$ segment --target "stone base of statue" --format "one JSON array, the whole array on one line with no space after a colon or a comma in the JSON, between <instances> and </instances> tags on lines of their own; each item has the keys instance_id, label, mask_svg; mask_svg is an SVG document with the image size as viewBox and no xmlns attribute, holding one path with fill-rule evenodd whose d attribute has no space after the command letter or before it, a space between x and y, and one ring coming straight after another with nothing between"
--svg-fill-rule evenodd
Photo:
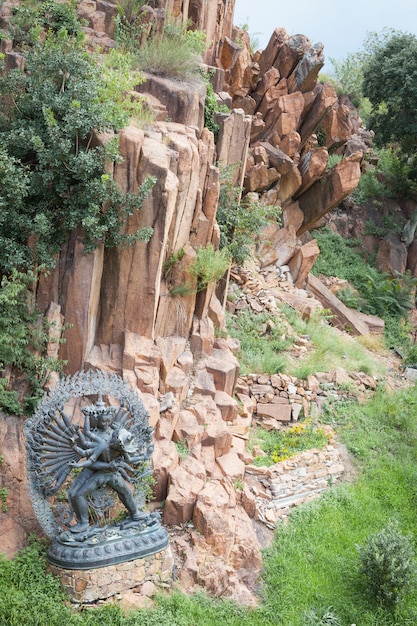
<instances>
[{"instance_id":1,"label":"stone base of statue","mask_svg":"<svg viewBox=\"0 0 417 626\"><path fill-rule=\"evenodd\" d=\"M145 557L161 551L167 548L169 539L166 529L159 524L159 514L147 515L144 520L135 522L128 520L119 524L105 526L101 528L88 525L84 528L75 527L58 535L51 543L47 556L49 562L53 565L66 569L84 570L103 567Z\"/></svg>"},{"instance_id":2,"label":"stone base of statue","mask_svg":"<svg viewBox=\"0 0 417 626\"><path fill-rule=\"evenodd\" d=\"M164 550L138 559L123 562L90 570L86 569L65 569L51 564L49 568L54 575L59 576L63 587L72 602L82 604L93 603L127 591L133 589L141 594L141 588L144 584L149 582L154 584L156 589L171 587L173 580L174 561L170 546Z\"/></svg>"}]
</instances>

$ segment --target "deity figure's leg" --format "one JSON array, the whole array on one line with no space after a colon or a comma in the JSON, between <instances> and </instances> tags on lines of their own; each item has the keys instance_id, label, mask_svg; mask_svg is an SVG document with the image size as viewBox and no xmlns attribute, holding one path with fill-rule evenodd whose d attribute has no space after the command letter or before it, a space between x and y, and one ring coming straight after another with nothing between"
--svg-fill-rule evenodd
<instances>
[{"instance_id":1,"label":"deity figure's leg","mask_svg":"<svg viewBox=\"0 0 417 626\"><path fill-rule=\"evenodd\" d=\"M94 472L89 469L84 469L74 481L68 492L68 500L75 514L77 521L75 525L70 527L70 531L74 533L85 531L89 527L88 508L88 504L84 493L86 485Z\"/></svg>"},{"instance_id":2,"label":"deity figure's leg","mask_svg":"<svg viewBox=\"0 0 417 626\"><path fill-rule=\"evenodd\" d=\"M148 517L148 513L139 510L133 494L126 482L119 474L114 474L108 484L116 491L120 500L127 510L132 521L139 521Z\"/></svg>"}]
</instances>

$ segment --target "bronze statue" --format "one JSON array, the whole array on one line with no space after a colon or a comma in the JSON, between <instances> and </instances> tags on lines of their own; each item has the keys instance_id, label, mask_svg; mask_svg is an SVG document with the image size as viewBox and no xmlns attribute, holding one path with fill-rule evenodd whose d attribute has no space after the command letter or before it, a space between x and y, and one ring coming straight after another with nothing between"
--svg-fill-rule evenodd
<instances>
[{"instance_id":1,"label":"bronze statue","mask_svg":"<svg viewBox=\"0 0 417 626\"><path fill-rule=\"evenodd\" d=\"M144 510L144 495L151 472L150 459L153 450L152 431L148 423L148 416L138 395L118 377L100 372L82 372L60 382L54 392L45 398L35 415L28 422L26 430L28 455L28 469L29 485L35 512L46 533L54 540L50 550L50 561L71 568L93 566L97 567L157 551L155 548L166 547L168 541L165 529L161 528L158 514L150 514ZM65 404L72 396L85 397L97 396L97 400L82 408L83 423L72 422L65 411ZM108 517L115 506L115 495L126 509L127 518ZM95 545L94 556L84 549L80 567L78 546ZM107 405L103 400L104 395L117 400L117 406ZM98 552L103 544L103 554Z\"/></svg>"}]
</instances>

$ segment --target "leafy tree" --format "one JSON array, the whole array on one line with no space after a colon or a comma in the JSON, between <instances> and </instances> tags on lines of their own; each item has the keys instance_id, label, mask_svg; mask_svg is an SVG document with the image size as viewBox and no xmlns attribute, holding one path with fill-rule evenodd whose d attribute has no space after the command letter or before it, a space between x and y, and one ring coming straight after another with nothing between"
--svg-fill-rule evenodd
<instances>
[{"instance_id":1,"label":"leafy tree","mask_svg":"<svg viewBox=\"0 0 417 626\"><path fill-rule=\"evenodd\" d=\"M383 145L393 141L400 143L405 152L414 151L417 144L417 37L411 34L393 31L389 37L374 41L370 52L367 56L363 70L363 94L370 99L372 106L370 126L376 133L376 140L379 145Z\"/></svg>"},{"instance_id":2,"label":"leafy tree","mask_svg":"<svg viewBox=\"0 0 417 626\"><path fill-rule=\"evenodd\" d=\"M54 254L71 231L80 224L84 229L87 246L91 250L97 241L105 241L112 246L123 242L121 234L126 217L139 207L143 199L143 192L149 189L149 182L140 194L125 197L105 172L105 161L117 159L117 146L113 140L105 148L94 142L97 133L118 128L129 119L118 104L105 99L100 67L62 31L57 37L49 35L44 44L35 45L26 56L25 71L13 70L0 77L0 89L3 114L0 123L0 137L3 148L0 154L0 170L4 176L16 178L12 188L19 188L13 203L8 202L7 196L10 192L3 186L0 195L0 204L5 208L0 228L0 237L7 242L6 250L14 247L14 257L25 261L30 266L33 262L50 265ZM6 270L10 268L10 259L0 254L0 265ZM136 238L149 238L150 231L136 233Z\"/></svg>"}]
</instances>

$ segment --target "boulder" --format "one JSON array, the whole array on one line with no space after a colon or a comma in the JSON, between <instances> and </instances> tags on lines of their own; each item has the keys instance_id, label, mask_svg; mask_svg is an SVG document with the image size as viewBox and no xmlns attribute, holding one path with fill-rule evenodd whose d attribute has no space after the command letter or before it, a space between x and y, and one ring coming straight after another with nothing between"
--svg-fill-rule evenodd
<instances>
[{"instance_id":1,"label":"boulder","mask_svg":"<svg viewBox=\"0 0 417 626\"><path fill-rule=\"evenodd\" d=\"M320 253L320 250L315 239L314 239L297 249L294 255L290 260L288 264L294 283L297 288L303 288L306 284L310 272L316 260Z\"/></svg>"},{"instance_id":2,"label":"boulder","mask_svg":"<svg viewBox=\"0 0 417 626\"><path fill-rule=\"evenodd\" d=\"M216 391L225 391L229 396L233 396L234 388L239 372L239 363L235 356L228 350L222 349L213 349L212 355L204 359L203 363L208 373L212 375Z\"/></svg>"},{"instance_id":3,"label":"boulder","mask_svg":"<svg viewBox=\"0 0 417 626\"><path fill-rule=\"evenodd\" d=\"M195 415L191 412L187 410L180 410L178 421L175 427L173 435L174 441L181 441L185 440L187 443L187 447L190 449L201 442L205 432L203 426L200 425Z\"/></svg>"},{"instance_id":4,"label":"boulder","mask_svg":"<svg viewBox=\"0 0 417 626\"><path fill-rule=\"evenodd\" d=\"M193 517L193 522L196 528L201 534L210 548L210 552L217 556L222 556L227 559L231 553L235 540L236 523L232 516L227 513L227 508L229 499L227 494L219 483L209 483L199 494L194 510Z\"/></svg>"},{"instance_id":5,"label":"boulder","mask_svg":"<svg viewBox=\"0 0 417 626\"><path fill-rule=\"evenodd\" d=\"M367 325L354 309L350 309L339 300L328 288L323 285L319 279L312 274L309 274L306 289L317 299L321 302L324 308L331 310L334 316L333 323L343 330L349 329L353 335L367 335L370 331Z\"/></svg>"},{"instance_id":6,"label":"boulder","mask_svg":"<svg viewBox=\"0 0 417 626\"><path fill-rule=\"evenodd\" d=\"M169 370L169 371L165 381L161 380L159 388L160 392L164 394L172 392L177 403L180 404L184 401L187 396L190 385L190 377L185 374L181 368L175 366Z\"/></svg>"},{"instance_id":7,"label":"boulder","mask_svg":"<svg viewBox=\"0 0 417 626\"><path fill-rule=\"evenodd\" d=\"M238 414L238 404L236 400L230 395L224 391L216 391L215 398L216 405L219 407L223 420L229 422L235 422Z\"/></svg>"},{"instance_id":8,"label":"boulder","mask_svg":"<svg viewBox=\"0 0 417 626\"><path fill-rule=\"evenodd\" d=\"M297 234L299 236L307 230L322 217L349 195L356 187L359 181L361 173L360 166L361 155L356 154L346 158L339 162L317 181L304 193L298 199L299 205L304 214L304 222Z\"/></svg>"},{"instance_id":9,"label":"boulder","mask_svg":"<svg viewBox=\"0 0 417 626\"><path fill-rule=\"evenodd\" d=\"M160 101L167 109L170 120L177 123L195 127L202 131L204 124L204 106L205 90L203 83L199 84L195 83L188 83L184 80L178 81L168 77L156 75L144 72L146 80L135 88L138 93L149 93Z\"/></svg>"},{"instance_id":10,"label":"boulder","mask_svg":"<svg viewBox=\"0 0 417 626\"><path fill-rule=\"evenodd\" d=\"M295 195L298 196L305 192L317 180L323 175L326 170L328 161L328 153L327 148L322 147L306 152L301 159L298 166L302 177L302 183L300 188Z\"/></svg>"},{"instance_id":11,"label":"boulder","mask_svg":"<svg viewBox=\"0 0 417 626\"><path fill-rule=\"evenodd\" d=\"M247 115L243 109L234 108L229 114L222 114L215 119L220 125L218 140L216 145L218 162L224 167L230 165L234 166L232 174L232 184L236 186L241 186L243 181L244 171L244 167L247 157L250 138L251 126L251 117Z\"/></svg>"},{"instance_id":12,"label":"boulder","mask_svg":"<svg viewBox=\"0 0 417 626\"><path fill-rule=\"evenodd\" d=\"M330 109L321 122L321 127L325 135L325 146L330 149L335 149L345 143L353 133L353 126L351 120L349 107L337 104Z\"/></svg>"},{"instance_id":13,"label":"boulder","mask_svg":"<svg viewBox=\"0 0 417 626\"><path fill-rule=\"evenodd\" d=\"M167 496L164 509L164 523L176 525L184 523L192 518L195 504L199 493L204 488L206 479L206 471L203 464L191 456L189 456L170 474L168 496Z\"/></svg>"},{"instance_id":14,"label":"boulder","mask_svg":"<svg viewBox=\"0 0 417 626\"><path fill-rule=\"evenodd\" d=\"M286 403L257 403L256 413L258 417L263 418L271 418L279 422L289 422L291 419L291 405L287 400Z\"/></svg>"},{"instance_id":15,"label":"boulder","mask_svg":"<svg viewBox=\"0 0 417 626\"><path fill-rule=\"evenodd\" d=\"M243 481L243 478L245 470L245 465L244 463L235 452L230 452L217 458L216 460L224 476L229 478L233 482L237 480Z\"/></svg>"},{"instance_id":16,"label":"boulder","mask_svg":"<svg viewBox=\"0 0 417 626\"><path fill-rule=\"evenodd\" d=\"M159 372L161 360L161 355L159 350L152 339L138 334L126 331L124 334L123 359L123 368L129 370L134 370L136 365L147 365L155 367Z\"/></svg>"},{"instance_id":17,"label":"boulder","mask_svg":"<svg viewBox=\"0 0 417 626\"><path fill-rule=\"evenodd\" d=\"M296 229L291 225L287 228L282 228L276 223L271 222L263 229L259 244L256 249L256 255L260 262L263 268L275 264L279 266L285 265L292 257L297 245L297 240Z\"/></svg>"},{"instance_id":18,"label":"boulder","mask_svg":"<svg viewBox=\"0 0 417 626\"><path fill-rule=\"evenodd\" d=\"M217 458L229 453L231 448L233 439L232 435L222 419L216 418L218 419L211 419L204 428L204 433L201 440L202 446L203 449L209 447L213 449L214 458Z\"/></svg>"},{"instance_id":19,"label":"boulder","mask_svg":"<svg viewBox=\"0 0 417 626\"><path fill-rule=\"evenodd\" d=\"M155 342L161 356L160 367L160 371L162 379L166 379L170 371L174 366L178 358L184 351L186 347L186 339L182 337L168 336L170 337L156 337Z\"/></svg>"}]
</instances>

